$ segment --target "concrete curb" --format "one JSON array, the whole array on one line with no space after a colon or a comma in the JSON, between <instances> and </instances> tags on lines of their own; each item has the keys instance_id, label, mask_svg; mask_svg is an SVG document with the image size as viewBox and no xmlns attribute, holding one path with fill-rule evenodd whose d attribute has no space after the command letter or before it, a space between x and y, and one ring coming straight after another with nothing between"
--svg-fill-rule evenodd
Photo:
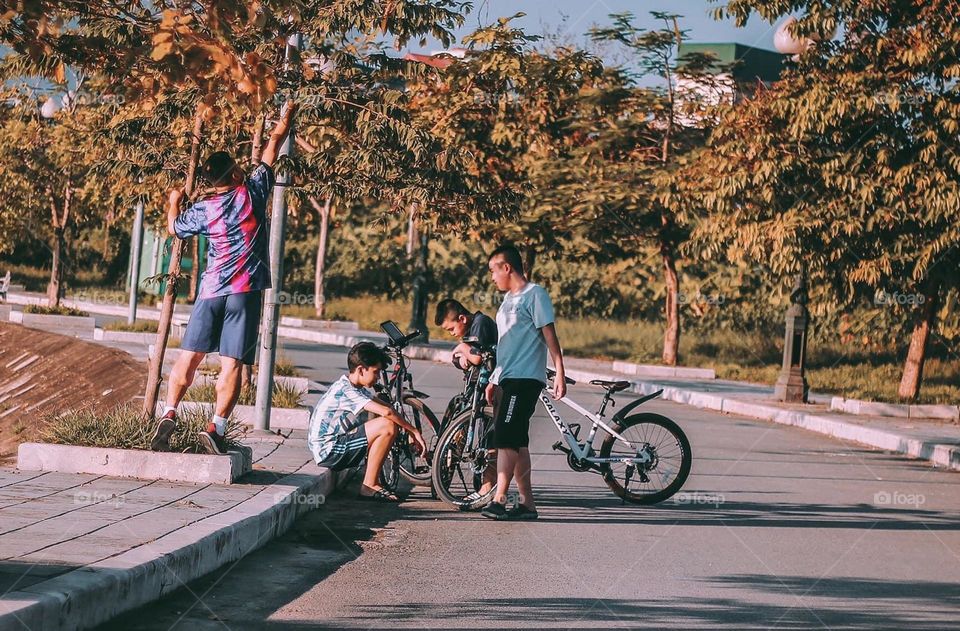
<instances>
[{"instance_id":1,"label":"concrete curb","mask_svg":"<svg viewBox=\"0 0 960 631\"><path fill-rule=\"evenodd\" d=\"M688 390L645 381L634 381L631 391L644 395L663 389L662 398L668 400L696 407L745 416L797 427L839 439L851 441L882 450L890 451L929 461L935 465L960 471L960 446L940 443L913 438L889 431L848 422L839 417L783 409L773 405L745 401L713 394ZM610 379L612 376L585 371L567 370L568 376L578 381L586 382L592 379Z\"/></svg>"},{"instance_id":2,"label":"concrete curb","mask_svg":"<svg viewBox=\"0 0 960 631\"><path fill-rule=\"evenodd\" d=\"M9 321L27 327L61 333L69 333L78 336L93 338L95 331L95 319L90 316L68 316L37 314L11 310L8 315Z\"/></svg>"},{"instance_id":3,"label":"concrete curb","mask_svg":"<svg viewBox=\"0 0 960 631\"><path fill-rule=\"evenodd\" d=\"M359 331L359 324L354 321L318 320L301 318L286 316L281 316L280 321L280 326L286 326L312 329L327 330L332 329Z\"/></svg>"},{"instance_id":4,"label":"concrete curb","mask_svg":"<svg viewBox=\"0 0 960 631\"><path fill-rule=\"evenodd\" d=\"M311 413L311 408L279 408L273 407L270 413L270 430L284 429L301 430L307 430ZM256 406L236 405L233 413L244 425L252 425L256 416ZM206 410L208 414L213 415L213 404L205 402L182 401L180 407L185 410L198 408Z\"/></svg>"},{"instance_id":5,"label":"concrete curb","mask_svg":"<svg viewBox=\"0 0 960 631\"><path fill-rule=\"evenodd\" d=\"M230 451L227 457L206 454L164 453L132 449L122 449L40 443L23 443L18 446L17 468L21 470L38 471L53 471L67 473L86 473L116 477L135 478L151 480L157 479L200 484L230 484L244 474L252 471L252 449L243 446L239 451Z\"/></svg>"},{"instance_id":6,"label":"concrete curb","mask_svg":"<svg viewBox=\"0 0 960 631\"><path fill-rule=\"evenodd\" d=\"M319 506L334 489L349 477L350 472L333 473L310 462L278 482L265 488L254 497L220 514L206 518L154 541L111 558L70 572L19 591L6 594L0 602L0 628L27 628L48 631L92 628L130 610L156 600L190 582L246 555L288 530L298 516Z\"/></svg>"},{"instance_id":7,"label":"concrete curb","mask_svg":"<svg viewBox=\"0 0 960 631\"><path fill-rule=\"evenodd\" d=\"M960 406L948 405L906 405L882 403L852 399L846 399L842 397L831 397L830 407L834 410L856 415L886 416L904 418L927 418L959 421L960 417Z\"/></svg>"}]
</instances>

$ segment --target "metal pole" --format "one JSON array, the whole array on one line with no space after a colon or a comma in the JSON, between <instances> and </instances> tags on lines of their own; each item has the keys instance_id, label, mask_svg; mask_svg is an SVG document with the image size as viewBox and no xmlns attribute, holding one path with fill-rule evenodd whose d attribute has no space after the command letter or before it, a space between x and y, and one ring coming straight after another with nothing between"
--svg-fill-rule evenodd
<instances>
[{"instance_id":1,"label":"metal pole","mask_svg":"<svg viewBox=\"0 0 960 631\"><path fill-rule=\"evenodd\" d=\"M133 228L131 255L132 260L130 278L130 288L129 309L127 321L130 326L136 322L137 305L139 286L139 275L142 251L144 215L144 205L142 201L138 201L135 208L135 216Z\"/></svg>"},{"instance_id":2,"label":"metal pole","mask_svg":"<svg viewBox=\"0 0 960 631\"><path fill-rule=\"evenodd\" d=\"M270 428L270 420L273 384L273 372L276 358L277 330L279 319L279 305L278 298L282 293L284 240L286 213L285 188L289 185L290 179L289 174L283 174L277 178L274 190L270 228L270 254L271 288L266 290L264 296L264 313L261 328L261 343L258 366L255 419L254 424L254 431L267 432ZM289 132L279 151L279 156L291 156L294 141L294 130L292 124ZM298 34L291 37L286 47L286 59L288 64L295 48L299 51L302 37ZM285 105L280 116L286 112Z\"/></svg>"}]
</instances>

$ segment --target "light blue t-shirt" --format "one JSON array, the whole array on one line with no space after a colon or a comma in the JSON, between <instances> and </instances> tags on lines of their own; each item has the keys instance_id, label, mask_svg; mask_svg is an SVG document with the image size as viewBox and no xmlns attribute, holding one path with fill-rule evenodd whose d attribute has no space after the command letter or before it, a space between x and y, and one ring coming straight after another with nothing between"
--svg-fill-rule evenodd
<instances>
[{"instance_id":1,"label":"light blue t-shirt","mask_svg":"<svg viewBox=\"0 0 960 631\"><path fill-rule=\"evenodd\" d=\"M321 462L335 450L338 436L349 432L363 424L368 416L362 409L374 398L369 390L352 385L345 374L332 384L317 404L312 413L308 428L307 444L317 463Z\"/></svg>"},{"instance_id":2,"label":"light blue t-shirt","mask_svg":"<svg viewBox=\"0 0 960 631\"><path fill-rule=\"evenodd\" d=\"M534 283L528 283L519 293L507 292L498 310L496 319L498 328L497 365L491 377L492 383L500 384L503 379L534 379L545 384L548 349L541 328L554 322L554 313L551 300L544 288Z\"/></svg>"}]
</instances>

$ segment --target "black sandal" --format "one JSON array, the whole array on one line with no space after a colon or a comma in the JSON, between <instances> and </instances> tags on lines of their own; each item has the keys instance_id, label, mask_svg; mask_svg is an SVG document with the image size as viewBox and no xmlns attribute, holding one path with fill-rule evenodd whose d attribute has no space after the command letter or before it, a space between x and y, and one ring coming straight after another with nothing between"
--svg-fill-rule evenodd
<instances>
[{"instance_id":1,"label":"black sandal","mask_svg":"<svg viewBox=\"0 0 960 631\"><path fill-rule=\"evenodd\" d=\"M364 495L362 492L358 494L358 499L366 501L371 501L385 503L399 503L399 498L386 489L381 488L368 495Z\"/></svg>"}]
</instances>

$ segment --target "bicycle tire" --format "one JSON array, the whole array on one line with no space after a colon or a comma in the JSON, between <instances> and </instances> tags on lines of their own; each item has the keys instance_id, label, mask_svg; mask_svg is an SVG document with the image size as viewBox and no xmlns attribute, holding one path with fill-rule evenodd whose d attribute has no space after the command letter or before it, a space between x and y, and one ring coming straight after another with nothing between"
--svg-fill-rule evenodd
<instances>
[{"instance_id":1,"label":"bicycle tire","mask_svg":"<svg viewBox=\"0 0 960 631\"><path fill-rule=\"evenodd\" d=\"M404 398L404 405L410 407L419 419L405 419L415 426L419 426L427 447L427 452L422 458L415 456L413 449L408 445L399 445L400 460L399 465L399 475L415 486L431 486L432 454L436 447L440 422L426 403L417 397L408 396ZM391 449L391 454L396 450Z\"/></svg>"},{"instance_id":2,"label":"bicycle tire","mask_svg":"<svg viewBox=\"0 0 960 631\"><path fill-rule=\"evenodd\" d=\"M473 473L469 474L469 481L460 469L463 462L462 452L468 428L473 419L472 410L465 410L450 422L439 438L433 460L432 475L433 490L440 500L461 510L474 510L485 506L490 500L495 492L495 487L488 493L472 501L464 501L464 497L475 490ZM493 418L486 407L482 412L485 417L485 427L493 428ZM458 482L462 483L462 488L452 489L451 485ZM455 479L454 467L459 473Z\"/></svg>"},{"instance_id":3,"label":"bicycle tire","mask_svg":"<svg viewBox=\"0 0 960 631\"><path fill-rule=\"evenodd\" d=\"M623 436L629 429L644 425L653 428L660 428L673 439L674 446L679 449L680 459L676 477L662 488L651 492L636 492L624 487L618 480L611 466L607 464L602 478L614 494L626 501L638 504L649 505L661 502L675 494L682 486L689 474L692 462L692 452L689 441L679 425L667 417L652 413L641 413L624 418L612 427ZM604 458L611 457L612 448L618 441L614 436L608 435L602 444L599 455ZM647 472L654 471L661 465L659 459L657 464ZM648 436L650 431L641 431L641 436Z\"/></svg>"}]
</instances>

